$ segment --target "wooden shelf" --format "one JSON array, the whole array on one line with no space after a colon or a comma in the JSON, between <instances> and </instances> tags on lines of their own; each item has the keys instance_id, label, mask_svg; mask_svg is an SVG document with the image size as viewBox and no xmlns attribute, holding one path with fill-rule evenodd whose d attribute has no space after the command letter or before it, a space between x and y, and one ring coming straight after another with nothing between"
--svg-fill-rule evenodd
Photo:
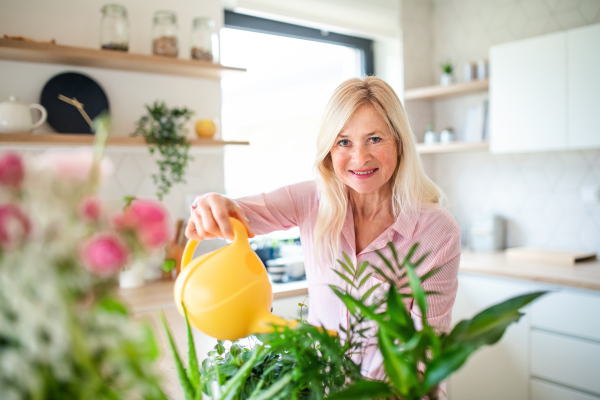
<instances>
[{"instance_id":1,"label":"wooden shelf","mask_svg":"<svg viewBox=\"0 0 600 400\"><path fill-rule=\"evenodd\" d=\"M489 86L489 80L485 79L466 83L457 83L445 86L431 86L405 90L405 100L424 100L463 95L475 92L484 91L488 90Z\"/></svg>"},{"instance_id":2,"label":"wooden shelf","mask_svg":"<svg viewBox=\"0 0 600 400\"><path fill-rule=\"evenodd\" d=\"M92 146L95 135L87 134L42 134L20 133L0 133L0 145L33 146ZM144 138L140 137L130 137L119 136L108 138L107 146L116 147L138 147L145 146ZM249 145L248 141L226 141L211 139L193 139L189 141L193 147L235 145Z\"/></svg>"},{"instance_id":3,"label":"wooden shelf","mask_svg":"<svg viewBox=\"0 0 600 400\"><path fill-rule=\"evenodd\" d=\"M429 144L417 143L417 149L420 154L428 154L451 153L471 152L480 151L489 151L489 143L487 142L474 143L456 142L452 142L450 143L439 143Z\"/></svg>"},{"instance_id":4,"label":"wooden shelf","mask_svg":"<svg viewBox=\"0 0 600 400\"><path fill-rule=\"evenodd\" d=\"M7 60L69 65L119 70L183 76L195 77L219 80L226 76L246 71L242 68L228 67L201 60L188 60L150 55L134 54L125 52L47 44L6 39L0 39L0 59Z\"/></svg>"}]
</instances>

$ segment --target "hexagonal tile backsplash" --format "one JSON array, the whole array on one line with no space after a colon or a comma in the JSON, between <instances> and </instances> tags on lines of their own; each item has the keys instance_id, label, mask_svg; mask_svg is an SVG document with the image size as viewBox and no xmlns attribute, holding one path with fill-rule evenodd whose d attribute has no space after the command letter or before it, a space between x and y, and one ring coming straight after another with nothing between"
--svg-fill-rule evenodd
<instances>
[{"instance_id":1,"label":"hexagonal tile backsplash","mask_svg":"<svg viewBox=\"0 0 600 400\"><path fill-rule=\"evenodd\" d=\"M507 243L508 247L523 246L533 246L562 249L600 251L600 204L590 205L583 203L580 192L583 186L600 186L600 150L571 151L502 155L494 155L486 153L437 155L434 161L434 179L446 193L448 200L448 207L461 227L466 243L468 228L479 211L489 211L507 219Z\"/></svg>"}]
</instances>

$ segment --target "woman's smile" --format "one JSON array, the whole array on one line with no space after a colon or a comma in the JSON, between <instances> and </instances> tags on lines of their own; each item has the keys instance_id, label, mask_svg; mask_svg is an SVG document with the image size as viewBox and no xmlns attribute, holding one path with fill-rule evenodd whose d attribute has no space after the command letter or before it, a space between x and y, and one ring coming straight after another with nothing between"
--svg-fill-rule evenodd
<instances>
[{"instance_id":1,"label":"woman's smile","mask_svg":"<svg viewBox=\"0 0 600 400\"><path fill-rule=\"evenodd\" d=\"M374 169L350 170L351 173L355 175L355 178L360 179L366 179L372 177L378 170L378 168L372 168Z\"/></svg>"}]
</instances>

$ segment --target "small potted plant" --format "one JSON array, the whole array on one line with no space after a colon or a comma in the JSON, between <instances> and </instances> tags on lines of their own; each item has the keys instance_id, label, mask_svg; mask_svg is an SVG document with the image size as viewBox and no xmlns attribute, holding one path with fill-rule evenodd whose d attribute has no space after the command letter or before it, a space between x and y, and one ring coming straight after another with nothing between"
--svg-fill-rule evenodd
<instances>
[{"instance_id":1,"label":"small potted plant","mask_svg":"<svg viewBox=\"0 0 600 400\"><path fill-rule=\"evenodd\" d=\"M136 130L130 136L143 136L151 154L158 150L161 157L157 160L159 174L152 174L154 182L157 186L157 198L162 201L163 196L168 194L173 183L185 182L184 177L188 162L193 158L189 156L190 143L186 138L185 124L195 113L187 108L168 108L164 102L155 101L153 105L146 105L147 114L138 119Z\"/></svg>"},{"instance_id":2,"label":"small potted plant","mask_svg":"<svg viewBox=\"0 0 600 400\"><path fill-rule=\"evenodd\" d=\"M442 72L440 84L444 86L448 85L454 82L453 75L454 67L450 61L443 63L440 64L443 74Z\"/></svg>"}]
</instances>

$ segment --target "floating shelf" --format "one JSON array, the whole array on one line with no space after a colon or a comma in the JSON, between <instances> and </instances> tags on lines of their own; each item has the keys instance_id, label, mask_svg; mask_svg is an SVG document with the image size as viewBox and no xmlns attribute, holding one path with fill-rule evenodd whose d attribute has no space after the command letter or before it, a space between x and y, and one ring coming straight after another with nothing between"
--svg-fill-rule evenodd
<instances>
[{"instance_id":1,"label":"floating shelf","mask_svg":"<svg viewBox=\"0 0 600 400\"><path fill-rule=\"evenodd\" d=\"M417 149L420 154L428 154L451 153L471 152L480 151L489 151L489 142L472 143L456 142L452 142L450 143L439 143L429 144L417 143Z\"/></svg>"},{"instance_id":2,"label":"floating shelf","mask_svg":"<svg viewBox=\"0 0 600 400\"><path fill-rule=\"evenodd\" d=\"M463 95L475 92L484 91L488 90L489 86L489 79L481 80L464 83L457 83L444 86L433 86L409 89L405 91L405 100L424 100Z\"/></svg>"},{"instance_id":3,"label":"floating shelf","mask_svg":"<svg viewBox=\"0 0 600 400\"><path fill-rule=\"evenodd\" d=\"M87 134L42 134L20 133L0 133L0 145L33 146L92 146L95 135ZM116 137L108 137L107 146L116 147L138 147L145 146L144 138L140 137L129 137L120 136ZM193 147L217 146L234 145L249 145L248 141L226 141L211 139L193 139L189 141Z\"/></svg>"},{"instance_id":4,"label":"floating shelf","mask_svg":"<svg viewBox=\"0 0 600 400\"><path fill-rule=\"evenodd\" d=\"M158 56L137 54L125 52L58 45L30 42L7 39L0 39L0 59L7 60L69 65L119 70L204 78L218 80L226 76L247 71L242 68L228 67L201 60L188 60Z\"/></svg>"}]
</instances>

